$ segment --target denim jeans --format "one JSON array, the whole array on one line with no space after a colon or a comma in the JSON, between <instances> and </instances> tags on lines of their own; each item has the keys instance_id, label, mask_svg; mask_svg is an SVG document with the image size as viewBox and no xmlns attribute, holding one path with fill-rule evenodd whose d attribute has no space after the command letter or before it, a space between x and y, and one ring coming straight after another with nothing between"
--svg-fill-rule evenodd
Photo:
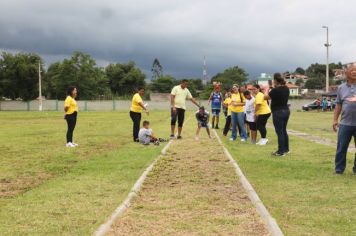
<instances>
[{"instance_id":1,"label":"denim jeans","mask_svg":"<svg viewBox=\"0 0 356 236\"><path fill-rule=\"evenodd\" d=\"M287 125L290 115L290 110L288 109L284 109L275 111L272 112L273 118L273 122L278 139L278 148L277 152L283 154L281 153L285 153L289 151L289 139L287 131Z\"/></svg>"},{"instance_id":2,"label":"denim jeans","mask_svg":"<svg viewBox=\"0 0 356 236\"><path fill-rule=\"evenodd\" d=\"M340 125L339 127L338 136L337 149L335 159L335 171L339 171L343 172L345 170L346 166L346 160L347 152L349 145L350 142L352 138L356 139L356 126L352 126ZM353 170L355 174L356 172L356 160L355 159Z\"/></svg>"},{"instance_id":3,"label":"denim jeans","mask_svg":"<svg viewBox=\"0 0 356 236\"><path fill-rule=\"evenodd\" d=\"M236 140L237 136L237 125L239 126L241 133L241 138L247 139L247 136L245 128L245 116L244 112L231 112L232 130L232 139Z\"/></svg>"}]
</instances>

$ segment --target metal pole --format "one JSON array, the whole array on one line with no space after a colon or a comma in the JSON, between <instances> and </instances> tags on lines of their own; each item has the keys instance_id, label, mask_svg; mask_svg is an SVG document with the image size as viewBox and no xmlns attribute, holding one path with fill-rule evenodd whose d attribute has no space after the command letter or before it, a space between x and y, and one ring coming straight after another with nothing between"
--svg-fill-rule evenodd
<instances>
[{"instance_id":1,"label":"metal pole","mask_svg":"<svg viewBox=\"0 0 356 236\"><path fill-rule=\"evenodd\" d=\"M327 51L326 66L326 92L329 92L329 32L328 27L326 28L327 34L327 40L326 45L327 43L326 47Z\"/></svg>"},{"instance_id":2,"label":"metal pole","mask_svg":"<svg viewBox=\"0 0 356 236\"><path fill-rule=\"evenodd\" d=\"M38 67L39 75L39 111L42 111L42 95L41 80L41 64L39 61L39 69Z\"/></svg>"},{"instance_id":3,"label":"metal pole","mask_svg":"<svg viewBox=\"0 0 356 236\"><path fill-rule=\"evenodd\" d=\"M329 92L329 48L331 45L329 42L329 30L328 26L324 26L322 27L326 29L326 43L324 45L326 48L326 54L327 52L326 59L326 92Z\"/></svg>"}]
</instances>

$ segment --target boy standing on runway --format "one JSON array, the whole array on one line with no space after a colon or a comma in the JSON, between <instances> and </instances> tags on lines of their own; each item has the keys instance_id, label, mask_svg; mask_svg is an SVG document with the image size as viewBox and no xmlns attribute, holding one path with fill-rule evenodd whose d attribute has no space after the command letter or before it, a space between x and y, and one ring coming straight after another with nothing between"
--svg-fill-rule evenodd
<instances>
[{"instance_id":1,"label":"boy standing on runway","mask_svg":"<svg viewBox=\"0 0 356 236\"><path fill-rule=\"evenodd\" d=\"M206 128L209 138L211 138L209 126L208 121L209 123L209 112L205 110L205 108L204 107L200 107L198 111L196 112L196 116L195 114L198 124L198 125L196 133L196 138L195 138L198 142L199 138L199 133L201 128Z\"/></svg>"}]
</instances>

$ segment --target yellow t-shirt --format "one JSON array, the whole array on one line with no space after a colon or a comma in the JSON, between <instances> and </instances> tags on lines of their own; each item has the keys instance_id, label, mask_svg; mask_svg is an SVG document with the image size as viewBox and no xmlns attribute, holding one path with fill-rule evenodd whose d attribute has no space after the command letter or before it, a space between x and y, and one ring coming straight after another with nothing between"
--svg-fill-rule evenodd
<instances>
[{"instance_id":1,"label":"yellow t-shirt","mask_svg":"<svg viewBox=\"0 0 356 236\"><path fill-rule=\"evenodd\" d=\"M245 101L245 99L243 95L239 93L235 94L231 94L231 112L239 113L240 112L244 112L244 106L242 105L236 105L236 103L244 103Z\"/></svg>"},{"instance_id":2,"label":"yellow t-shirt","mask_svg":"<svg viewBox=\"0 0 356 236\"><path fill-rule=\"evenodd\" d=\"M175 95L174 103L176 108L186 109L186 100L188 99L192 99L192 96L190 92L187 88L183 89L182 90L181 85L178 85L174 87L171 92L171 95Z\"/></svg>"},{"instance_id":3,"label":"yellow t-shirt","mask_svg":"<svg viewBox=\"0 0 356 236\"><path fill-rule=\"evenodd\" d=\"M231 101L232 101L230 97L226 98L224 101L224 105L225 105L229 106L227 107L228 111L227 115L230 116L231 114Z\"/></svg>"},{"instance_id":4,"label":"yellow t-shirt","mask_svg":"<svg viewBox=\"0 0 356 236\"><path fill-rule=\"evenodd\" d=\"M67 97L64 102L64 107L68 107L68 110L66 112L67 115L73 114L74 112L78 112L78 108L76 100L70 96L67 96Z\"/></svg>"},{"instance_id":5,"label":"yellow t-shirt","mask_svg":"<svg viewBox=\"0 0 356 236\"><path fill-rule=\"evenodd\" d=\"M256 115L262 115L271 113L271 110L268 104L267 100L264 99L264 94L260 92L256 95L255 100L255 108L257 104L258 105L261 105L257 112L257 109L256 111Z\"/></svg>"},{"instance_id":6,"label":"yellow t-shirt","mask_svg":"<svg viewBox=\"0 0 356 236\"><path fill-rule=\"evenodd\" d=\"M143 103L143 101L140 95L138 94L140 93L136 93L133 97L132 100L131 109L130 109L132 112L141 113L143 109L139 104L139 103Z\"/></svg>"}]
</instances>

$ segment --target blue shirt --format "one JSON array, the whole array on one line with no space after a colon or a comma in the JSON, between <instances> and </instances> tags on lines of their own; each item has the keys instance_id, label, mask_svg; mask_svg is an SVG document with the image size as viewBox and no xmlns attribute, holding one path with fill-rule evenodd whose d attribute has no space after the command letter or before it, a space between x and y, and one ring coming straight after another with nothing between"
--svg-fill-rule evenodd
<instances>
[{"instance_id":1,"label":"blue shirt","mask_svg":"<svg viewBox=\"0 0 356 236\"><path fill-rule=\"evenodd\" d=\"M211 96L211 98L212 104L211 102L212 109L221 109L222 101L222 94L219 92L213 92Z\"/></svg>"},{"instance_id":2,"label":"blue shirt","mask_svg":"<svg viewBox=\"0 0 356 236\"><path fill-rule=\"evenodd\" d=\"M338 88L337 93L336 103L341 105L342 107L340 124L350 126L356 126L356 102L350 102L346 99L356 96L356 85L350 85L346 83L342 83Z\"/></svg>"}]
</instances>

